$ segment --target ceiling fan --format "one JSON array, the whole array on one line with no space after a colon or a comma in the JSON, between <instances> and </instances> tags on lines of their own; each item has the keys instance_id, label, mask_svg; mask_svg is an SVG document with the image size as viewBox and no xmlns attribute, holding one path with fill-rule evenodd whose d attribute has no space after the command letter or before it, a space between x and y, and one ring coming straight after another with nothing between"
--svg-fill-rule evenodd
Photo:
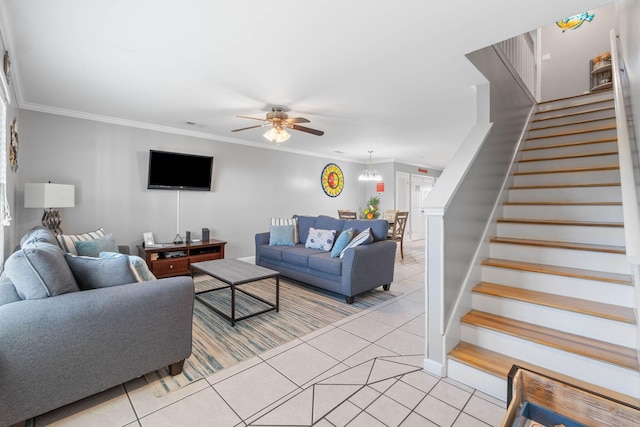
<instances>
[{"instance_id":1,"label":"ceiling fan","mask_svg":"<svg viewBox=\"0 0 640 427\"><path fill-rule=\"evenodd\" d=\"M300 117L294 118L289 118L282 107L272 107L272 111L266 114L266 119L247 116L238 116L236 117L257 120L264 122L263 124L246 127L232 130L234 132L268 126L273 127L263 135L267 139L278 144L287 140L290 136L285 128L291 129L308 133L319 136L322 136L325 132L296 124L298 123L310 123L308 119Z\"/></svg>"}]
</instances>

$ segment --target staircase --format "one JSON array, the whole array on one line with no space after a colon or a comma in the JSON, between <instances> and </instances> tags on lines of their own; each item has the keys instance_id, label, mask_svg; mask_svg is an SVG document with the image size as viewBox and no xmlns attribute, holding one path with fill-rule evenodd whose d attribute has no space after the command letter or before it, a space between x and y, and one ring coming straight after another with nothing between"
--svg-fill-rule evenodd
<instances>
[{"instance_id":1,"label":"staircase","mask_svg":"<svg viewBox=\"0 0 640 427\"><path fill-rule=\"evenodd\" d=\"M540 104L531 125L502 214L497 224L497 235L490 240L490 258L483 261L481 269L482 281L472 288L472 309L461 317L461 340L448 356L448 376L506 401L506 380L509 369L515 364L595 385L626 396L640 398L640 379L633 283L625 252L613 95L610 91Z\"/></svg>"}]
</instances>

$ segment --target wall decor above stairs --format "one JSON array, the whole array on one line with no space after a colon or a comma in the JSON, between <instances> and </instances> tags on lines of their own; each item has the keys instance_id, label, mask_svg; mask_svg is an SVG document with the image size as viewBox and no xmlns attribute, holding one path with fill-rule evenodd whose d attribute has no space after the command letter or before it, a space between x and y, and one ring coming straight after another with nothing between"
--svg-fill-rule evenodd
<instances>
[{"instance_id":1,"label":"wall decor above stairs","mask_svg":"<svg viewBox=\"0 0 640 427\"><path fill-rule=\"evenodd\" d=\"M640 399L640 374L633 287L630 266L626 258L613 94L609 91L539 104L520 155L512 185L496 226L497 235L489 240L490 257L482 262L481 281L472 289L472 309L461 317L461 341L448 355L447 376L505 400L507 374L513 364L549 371L612 391L613 395Z\"/></svg>"}]
</instances>

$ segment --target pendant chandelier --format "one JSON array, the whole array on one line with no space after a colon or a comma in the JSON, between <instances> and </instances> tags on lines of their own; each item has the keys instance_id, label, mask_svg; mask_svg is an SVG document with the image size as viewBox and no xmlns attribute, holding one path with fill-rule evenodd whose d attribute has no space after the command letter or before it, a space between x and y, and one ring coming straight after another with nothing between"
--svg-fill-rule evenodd
<instances>
[{"instance_id":1,"label":"pendant chandelier","mask_svg":"<svg viewBox=\"0 0 640 427\"><path fill-rule=\"evenodd\" d=\"M362 172L358 178L359 181L373 181L377 182L382 181L382 177L376 170L372 170L372 165L371 160L372 154L372 150L368 151L370 155L369 164L369 168L362 171Z\"/></svg>"}]
</instances>

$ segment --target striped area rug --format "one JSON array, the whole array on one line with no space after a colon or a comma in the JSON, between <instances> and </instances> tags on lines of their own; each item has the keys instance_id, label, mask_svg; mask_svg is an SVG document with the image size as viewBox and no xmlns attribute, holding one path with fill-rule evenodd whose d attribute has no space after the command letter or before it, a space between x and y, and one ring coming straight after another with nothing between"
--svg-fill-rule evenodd
<instances>
[{"instance_id":1,"label":"striped area rug","mask_svg":"<svg viewBox=\"0 0 640 427\"><path fill-rule=\"evenodd\" d=\"M192 355L186 360L182 374L171 377L166 369L155 371L145 376L157 396L165 395L201 378L206 377L269 350L361 311L394 298L400 294L393 286L386 292L380 287L356 297L355 304L346 304L344 297L339 295L306 286L285 278L280 278L280 312L273 311L237 322L235 327L196 299L194 306ZM269 301L275 301L275 279L269 279L241 286L243 288ZM264 304L236 291L236 318L266 308ZM216 307L230 314L230 289L225 289L202 295ZM196 291L219 288L224 285L206 275L195 279Z\"/></svg>"}]
</instances>

